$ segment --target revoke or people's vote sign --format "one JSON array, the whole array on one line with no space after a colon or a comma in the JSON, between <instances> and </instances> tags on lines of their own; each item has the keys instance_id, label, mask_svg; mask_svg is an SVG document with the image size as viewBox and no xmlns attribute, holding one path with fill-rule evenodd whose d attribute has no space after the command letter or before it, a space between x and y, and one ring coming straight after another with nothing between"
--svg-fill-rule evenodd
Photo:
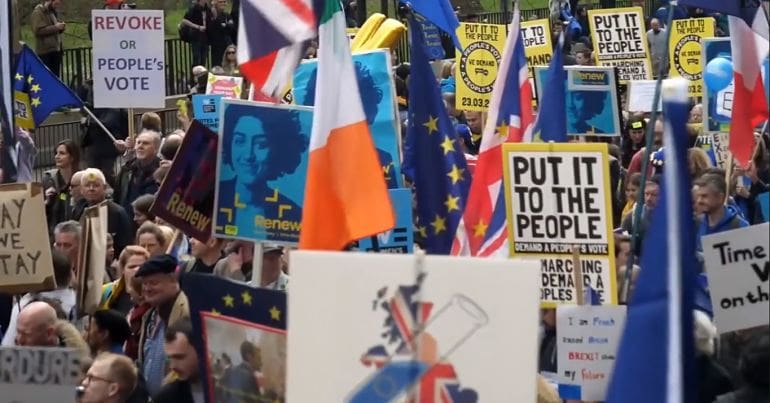
<instances>
[{"instance_id":1,"label":"revoke or people's vote sign","mask_svg":"<svg viewBox=\"0 0 770 403\"><path fill-rule=\"evenodd\" d=\"M588 10L590 28L594 45L594 55L597 65L604 66L618 67L619 80L623 83L633 80L647 80L652 79L652 70L650 62L648 45L643 27L644 21L641 7L631 7L629 8L619 8L595 10Z\"/></svg>"},{"instance_id":2,"label":"revoke or people's vote sign","mask_svg":"<svg viewBox=\"0 0 770 403\"><path fill-rule=\"evenodd\" d=\"M770 242L768 235L770 231L770 222L740 229L704 236L702 240L705 265L708 277L710 294L718 333L723 333L760 326L766 326L770 321Z\"/></svg>"},{"instance_id":3,"label":"revoke or people's vote sign","mask_svg":"<svg viewBox=\"0 0 770 403\"><path fill-rule=\"evenodd\" d=\"M92 10L93 41L93 85L95 106L101 108L165 108L164 14L162 10Z\"/></svg>"},{"instance_id":4,"label":"revoke or people's vote sign","mask_svg":"<svg viewBox=\"0 0 770 403\"><path fill-rule=\"evenodd\" d=\"M610 205L609 164L606 144L507 144L503 145L506 203L511 257L541 257L541 303L543 307L552 307L559 304L574 304L578 301L573 270L573 246L579 249L583 285L592 287L599 295L602 304L615 304L617 300L615 289L614 247L610 217Z\"/></svg>"}]
</instances>

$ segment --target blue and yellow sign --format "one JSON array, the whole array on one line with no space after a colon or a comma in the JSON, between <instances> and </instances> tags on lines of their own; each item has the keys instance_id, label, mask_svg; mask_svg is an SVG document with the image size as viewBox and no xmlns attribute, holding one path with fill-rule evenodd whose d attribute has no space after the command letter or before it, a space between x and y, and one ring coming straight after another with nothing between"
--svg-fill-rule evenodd
<instances>
[{"instance_id":1,"label":"blue and yellow sign","mask_svg":"<svg viewBox=\"0 0 770 403\"><path fill-rule=\"evenodd\" d=\"M312 124L312 108L299 106L275 105L223 98L217 176L214 230L214 236L255 241L266 241L285 244L296 244L299 238L307 168L308 147Z\"/></svg>"},{"instance_id":2,"label":"blue and yellow sign","mask_svg":"<svg viewBox=\"0 0 770 403\"><path fill-rule=\"evenodd\" d=\"M219 125L221 101L224 97L223 95L193 95L192 97L193 115L194 119L200 122L214 132L219 132Z\"/></svg>"}]
</instances>

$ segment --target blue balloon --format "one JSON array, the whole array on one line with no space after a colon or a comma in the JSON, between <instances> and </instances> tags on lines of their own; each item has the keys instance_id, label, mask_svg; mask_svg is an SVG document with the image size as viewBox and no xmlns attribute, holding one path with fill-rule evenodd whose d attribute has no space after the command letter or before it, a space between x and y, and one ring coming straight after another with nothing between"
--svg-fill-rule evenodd
<instances>
[{"instance_id":1,"label":"blue balloon","mask_svg":"<svg viewBox=\"0 0 770 403\"><path fill-rule=\"evenodd\" d=\"M733 79L733 64L731 60L725 57L720 56L713 59L707 63L704 73L704 80L709 89L716 92L720 91L729 86Z\"/></svg>"}]
</instances>

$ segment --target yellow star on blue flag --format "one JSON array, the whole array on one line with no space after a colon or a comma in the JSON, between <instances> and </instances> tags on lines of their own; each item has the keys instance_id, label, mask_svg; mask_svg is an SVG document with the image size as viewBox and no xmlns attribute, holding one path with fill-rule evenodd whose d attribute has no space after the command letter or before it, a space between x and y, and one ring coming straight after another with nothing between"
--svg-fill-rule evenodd
<instances>
[{"instance_id":1,"label":"yellow star on blue flag","mask_svg":"<svg viewBox=\"0 0 770 403\"><path fill-rule=\"evenodd\" d=\"M21 128L32 129L40 125L53 111L65 107L79 108L83 106L83 101L55 75L50 71L30 48L24 45L19 57L16 71L14 75L14 107L16 118L16 122Z\"/></svg>"},{"instance_id":2,"label":"yellow star on blue flag","mask_svg":"<svg viewBox=\"0 0 770 403\"><path fill-rule=\"evenodd\" d=\"M425 42L421 24L411 17L409 30L411 37L411 66L408 92L409 96L409 118L406 135L403 171L414 185L417 222L425 225L418 227L417 234L421 236L420 242L428 254L449 254L456 230L462 215L470 183L470 178L466 160L460 146L461 142L445 108L437 83L436 78L429 64Z\"/></svg>"}]
</instances>

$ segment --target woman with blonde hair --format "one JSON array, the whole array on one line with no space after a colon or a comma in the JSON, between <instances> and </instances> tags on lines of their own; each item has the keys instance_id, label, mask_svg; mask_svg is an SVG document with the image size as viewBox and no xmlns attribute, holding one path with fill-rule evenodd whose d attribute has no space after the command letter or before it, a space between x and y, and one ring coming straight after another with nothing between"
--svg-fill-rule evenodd
<instances>
[{"instance_id":1,"label":"woman with blonde hair","mask_svg":"<svg viewBox=\"0 0 770 403\"><path fill-rule=\"evenodd\" d=\"M713 167L711 160L708 155L703 149L697 147L693 147L688 150L688 166L690 175L693 180L701 176L703 172L712 167Z\"/></svg>"},{"instance_id":2,"label":"woman with blonde hair","mask_svg":"<svg viewBox=\"0 0 770 403\"><path fill-rule=\"evenodd\" d=\"M229 45L226 49L224 53L222 58L221 67L225 75L240 75L239 68L237 60L237 49L235 45Z\"/></svg>"},{"instance_id":3,"label":"woman with blonde hair","mask_svg":"<svg viewBox=\"0 0 770 403\"><path fill-rule=\"evenodd\" d=\"M144 248L134 245L128 245L121 253L118 260L119 278L113 282L108 283L102 286L102 296L100 305L100 309L113 309L126 315L134 305L131 299L131 281L141 265L149 259L150 255Z\"/></svg>"}]
</instances>

